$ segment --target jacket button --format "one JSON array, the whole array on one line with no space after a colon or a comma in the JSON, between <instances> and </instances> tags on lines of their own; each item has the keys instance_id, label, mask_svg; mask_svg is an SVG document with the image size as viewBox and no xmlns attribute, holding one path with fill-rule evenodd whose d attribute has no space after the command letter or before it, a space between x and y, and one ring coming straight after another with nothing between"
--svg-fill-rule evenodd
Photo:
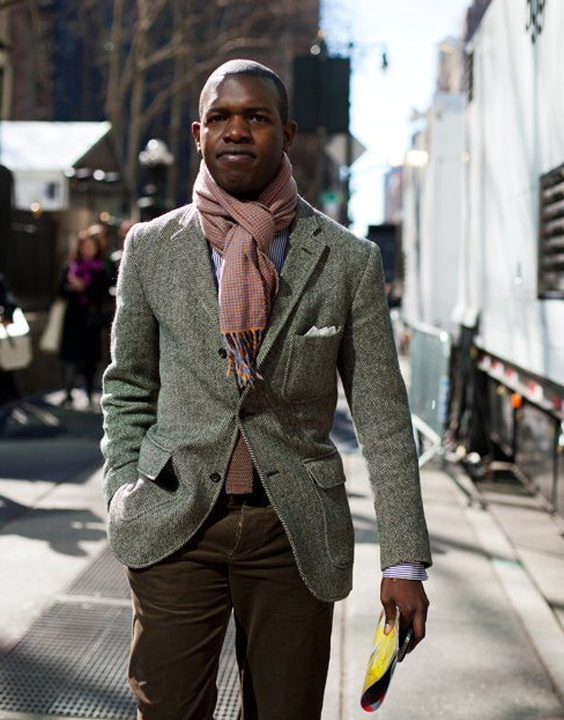
<instances>
[{"instance_id":1,"label":"jacket button","mask_svg":"<svg viewBox=\"0 0 564 720\"><path fill-rule=\"evenodd\" d=\"M221 481L221 476L218 472L214 472L210 474L209 478L212 482L217 483Z\"/></svg>"},{"instance_id":2,"label":"jacket button","mask_svg":"<svg viewBox=\"0 0 564 720\"><path fill-rule=\"evenodd\" d=\"M223 359L226 359L227 357L227 351L225 348L221 347L218 351L219 356Z\"/></svg>"}]
</instances>

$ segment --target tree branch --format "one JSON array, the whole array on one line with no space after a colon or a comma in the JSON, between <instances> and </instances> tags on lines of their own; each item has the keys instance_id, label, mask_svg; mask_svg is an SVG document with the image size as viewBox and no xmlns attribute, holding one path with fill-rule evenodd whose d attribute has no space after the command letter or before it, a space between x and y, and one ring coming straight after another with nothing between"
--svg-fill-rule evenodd
<instances>
[{"instance_id":1,"label":"tree branch","mask_svg":"<svg viewBox=\"0 0 564 720\"><path fill-rule=\"evenodd\" d=\"M0 12L11 8L19 4L27 3L31 1L32 0L0 0Z\"/></svg>"},{"instance_id":2,"label":"tree branch","mask_svg":"<svg viewBox=\"0 0 564 720\"><path fill-rule=\"evenodd\" d=\"M161 90L142 113L141 124L143 128L159 114L173 95L197 84L198 78L204 73L208 73L218 65L218 58L236 50L240 51L261 48L270 48L273 44L269 38L259 39L255 37L236 37L224 43L217 55L212 57L193 66L192 72L188 73L179 81Z\"/></svg>"}]
</instances>

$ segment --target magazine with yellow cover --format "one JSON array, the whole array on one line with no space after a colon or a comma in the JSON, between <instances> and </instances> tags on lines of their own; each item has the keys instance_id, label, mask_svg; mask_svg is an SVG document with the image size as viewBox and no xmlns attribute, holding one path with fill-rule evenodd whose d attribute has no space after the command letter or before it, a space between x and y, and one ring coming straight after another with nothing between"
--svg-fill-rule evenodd
<instances>
[{"instance_id":1,"label":"magazine with yellow cover","mask_svg":"<svg viewBox=\"0 0 564 720\"><path fill-rule=\"evenodd\" d=\"M386 619L384 611L382 611L377 625L372 648L365 677L361 700L361 707L368 712L373 712L381 706L387 691L398 660L399 644L399 610L397 610L394 623L389 633L385 635L384 630Z\"/></svg>"}]
</instances>

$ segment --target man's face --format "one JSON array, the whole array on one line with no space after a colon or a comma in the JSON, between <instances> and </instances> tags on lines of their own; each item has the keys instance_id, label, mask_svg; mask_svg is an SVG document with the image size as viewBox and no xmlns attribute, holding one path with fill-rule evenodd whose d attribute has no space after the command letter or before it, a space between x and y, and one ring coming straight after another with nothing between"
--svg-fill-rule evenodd
<instances>
[{"instance_id":1,"label":"man's face","mask_svg":"<svg viewBox=\"0 0 564 720\"><path fill-rule=\"evenodd\" d=\"M201 99L201 120L192 124L193 137L210 173L218 185L230 194L240 199L255 199L276 174L280 166L283 152L290 147L297 127L293 122L283 123L280 115L279 96L274 83L265 78L246 75L232 75L210 80L204 89Z\"/></svg>"}]
</instances>

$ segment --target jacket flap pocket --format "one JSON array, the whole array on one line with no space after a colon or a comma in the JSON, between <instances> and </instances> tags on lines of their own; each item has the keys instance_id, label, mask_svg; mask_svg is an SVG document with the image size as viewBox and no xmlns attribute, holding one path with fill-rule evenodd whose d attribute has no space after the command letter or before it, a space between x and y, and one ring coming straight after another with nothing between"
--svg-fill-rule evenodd
<instances>
[{"instance_id":1,"label":"jacket flap pocket","mask_svg":"<svg viewBox=\"0 0 564 720\"><path fill-rule=\"evenodd\" d=\"M141 475L151 480L156 480L159 475L167 463L171 456L172 452L156 444L149 434L146 434L142 441L139 454L138 469Z\"/></svg>"},{"instance_id":2,"label":"jacket flap pocket","mask_svg":"<svg viewBox=\"0 0 564 720\"><path fill-rule=\"evenodd\" d=\"M339 453L335 451L329 455L324 457L305 461L304 464L309 474L318 486L325 489L337 487L345 483L345 476L342 461Z\"/></svg>"}]
</instances>

